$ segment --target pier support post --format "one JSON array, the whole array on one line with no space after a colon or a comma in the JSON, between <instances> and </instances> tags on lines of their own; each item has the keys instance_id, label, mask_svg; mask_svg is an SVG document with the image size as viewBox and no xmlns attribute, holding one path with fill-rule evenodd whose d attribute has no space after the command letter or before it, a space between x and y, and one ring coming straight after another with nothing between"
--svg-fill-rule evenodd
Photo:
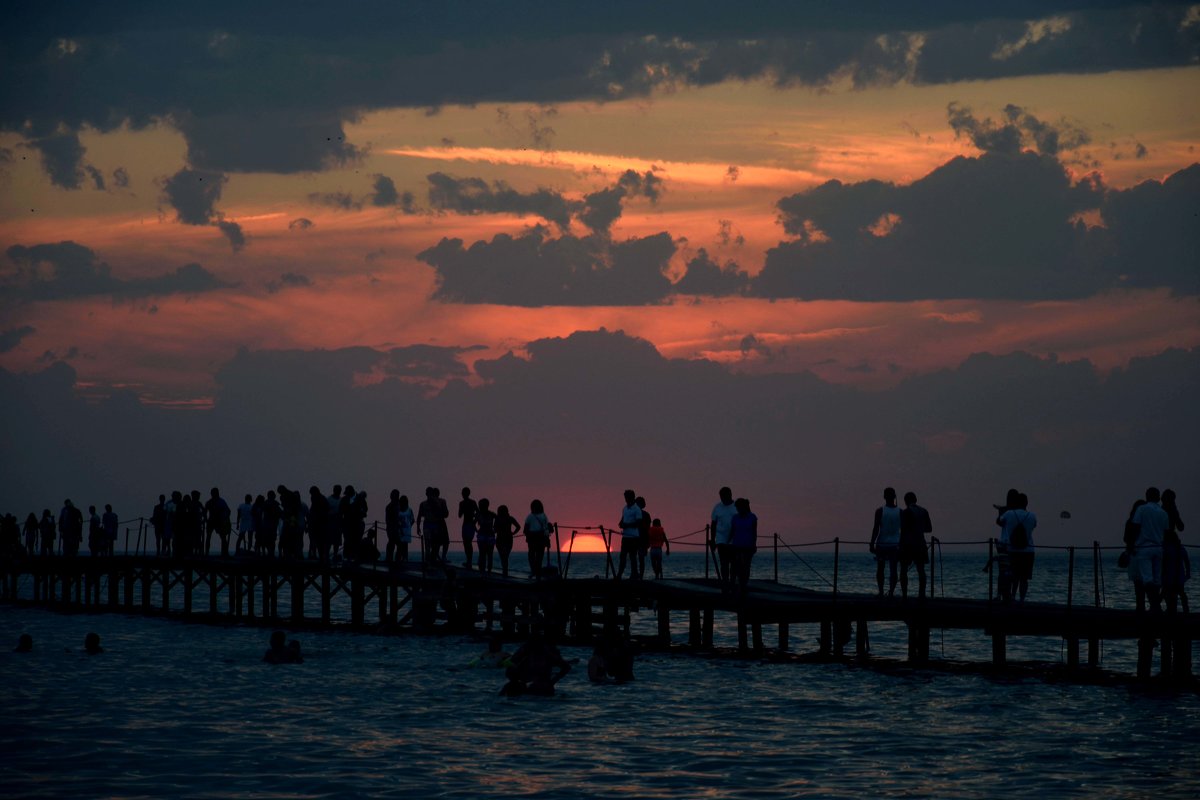
<instances>
[{"instance_id":1,"label":"pier support post","mask_svg":"<svg viewBox=\"0 0 1200 800\"><path fill-rule=\"evenodd\" d=\"M119 570L110 565L108 577L108 604L110 608L114 609L118 607L120 600L121 574Z\"/></svg>"},{"instance_id":2,"label":"pier support post","mask_svg":"<svg viewBox=\"0 0 1200 800\"><path fill-rule=\"evenodd\" d=\"M1098 637L1088 637L1088 668L1095 670L1099 665L1099 661L1100 641Z\"/></svg>"},{"instance_id":3,"label":"pier support post","mask_svg":"<svg viewBox=\"0 0 1200 800\"><path fill-rule=\"evenodd\" d=\"M869 654L869 640L868 625L866 619L859 619L857 623L856 636L856 656L860 658L866 658Z\"/></svg>"},{"instance_id":4,"label":"pier support post","mask_svg":"<svg viewBox=\"0 0 1200 800\"><path fill-rule=\"evenodd\" d=\"M752 637L752 641L755 652L761 652L765 649L764 646L762 631L762 623L756 619L751 623Z\"/></svg>"},{"instance_id":5,"label":"pier support post","mask_svg":"<svg viewBox=\"0 0 1200 800\"><path fill-rule=\"evenodd\" d=\"M304 603L305 577L302 570L298 569L291 574L291 619L298 622L304 618Z\"/></svg>"},{"instance_id":6,"label":"pier support post","mask_svg":"<svg viewBox=\"0 0 1200 800\"><path fill-rule=\"evenodd\" d=\"M356 578L353 582L352 589L352 625L359 626L363 625L365 613L364 588L361 581Z\"/></svg>"},{"instance_id":7,"label":"pier support post","mask_svg":"<svg viewBox=\"0 0 1200 800\"><path fill-rule=\"evenodd\" d=\"M714 609L710 607L703 610L703 620L702 646L711 648L713 645L713 621Z\"/></svg>"},{"instance_id":8,"label":"pier support post","mask_svg":"<svg viewBox=\"0 0 1200 800\"><path fill-rule=\"evenodd\" d=\"M183 609L185 614L190 614L192 610L192 606L194 583L194 577L193 570L189 567L185 567L183 574L184 598Z\"/></svg>"},{"instance_id":9,"label":"pier support post","mask_svg":"<svg viewBox=\"0 0 1200 800\"><path fill-rule=\"evenodd\" d=\"M825 620L820 623L819 651L822 656L829 656L832 652L832 625L829 620Z\"/></svg>"},{"instance_id":10,"label":"pier support post","mask_svg":"<svg viewBox=\"0 0 1200 800\"><path fill-rule=\"evenodd\" d=\"M668 607L660 602L657 610L658 634L659 643L665 646L669 646L671 642L670 625L670 612Z\"/></svg>"},{"instance_id":11,"label":"pier support post","mask_svg":"<svg viewBox=\"0 0 1200 800\"><path fill-rule=\"evenodd\" d=\"M1070 671L1074 671L1079 668L1080 656L1079 640L1076 636L1072 635L1067 638L1066 644L1067 646L1067 666Z\"/></svg>"},{"instance_id":12,"label":"pier support post","mask_svg":"<svg viewBox=\"0 0 1200 800\"><path fill-rule=\"evenodd\" d=\"M739 650L744 651L748 649L747 633L746 626L746 620L743 613L740 609L737 613L737 628L738 646Z\"/></svg>"},{"instance_id":13,"label":"pier support post","mask_svg":"<svg viewBox=\"0 0 1200 800\"><path fill-rule=\"evenodd\" d=\"M1151 638L1145 637L1138 641L1138 654L1137 677L1142 680L1149 679L1152 673L1153 655L1155 640Z\"/></svg>"},{"instance_id":14,"label":"pier support post","mask_svg":"<svg viewBox=\"0 0 1200 800\"><path fill-rule=\"evenodd\" d=\"M321 594L321 608L322 622L326 624L330 623L331 619L331 579L328 571L329 569L328 565L322 565Z\"/></svg>"},{"instance_id":15,"label":"pier support post","mask_svg":"<svg viewBox=\"0 0 1200 800\"><path fill-rule=\"evenodd\" d=\"M789 648L789 625L785 622L780 622L778 626L778 648L780 652L787 652Z\"/></svg>"},{"instance_id":16,"label":"pier support post","mask_svg":"<svg viewBox=\"0 0 1200 800\"><path fill-rule=\"evenodd\" d=\"M689 612L689 645L698 649L702 644L701 621L701 613L699 608L692 608Z\"/></svg>"},{"instance_id":17,"label":"pier support post","mask_svg":"<svg viewBox=\"0 0 1200 800\"><path fill-rule=\"evenodd\" d=\"M922 664L928 660L929 637L929 628L920 622L909 622L908 627L908 660L913 663Z\"/></svg>"},{"instance_id":18,"label":"pier support post","mask_svg":"<svg viewBox=\"0 0 1200 800\"><path fill-rule=\"evenodd\" d=\"M1002 668L1006 665L1006 636L1004 632L995 630L992 634L992 655L993 667Z\"/></svg>"}]
</instances>

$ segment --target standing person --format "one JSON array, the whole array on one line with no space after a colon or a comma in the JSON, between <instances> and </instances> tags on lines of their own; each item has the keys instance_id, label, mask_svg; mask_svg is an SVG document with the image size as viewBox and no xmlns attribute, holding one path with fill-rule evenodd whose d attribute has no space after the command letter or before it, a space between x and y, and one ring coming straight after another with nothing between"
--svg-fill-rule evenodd
<instances>
[{"instance_id":1,"label":"standing person","mask_svg":"<svg viewBox=\"0 0 1200 800\"><path fill-rule=\"evenodd\" d=\"M476 541L478 545L479 555L478 566L480 571L485 574L491 574L493 565L493 551L496 540L496 532L495 527L498 514L490 510L490 502L487 498L483 498L478 501L476 520Z\"/></svg>"},{"instance_id":2,"label":"standing person","mask_svg":"<svg viewBox=\"0 0 1200 800\"><path fill-rule=\"evenodd\" d=\"M1162 493L1162 506L1168 515L1168 527L1164 535L1162 579L1162 592L1167 612L1174 613L1180 606L1184 614L1189 612L1188 600L1185 590L1185 584L1190 578L1190 560L1186 549L1183 545L1179 534L1185 528L1176 503L1176 493L1169 488Z\"/></svg>"},{"instance_id":3,"label":"standing person","mask_svg":"<svg viewBox=\"0 0 1200 800\"><path fill-rule=\"evenodd\" d=\"M448 525L449 513L447 501L441 497L439 488L434 487L434 500L437 505L439 516L437 535L437 545L439 553L439 558L442 563L449 563L448 555L449 541Z\"/></svg>"},{"instance_id":4,"label":"standing person","mask_svg":"<svg viewBox=\"0 0 1200 800\"><path fill-rule=\"evenodd\" d=\"M46 556L53 555L55 548L55 533L56 523L50 509L44 509L39 525L39 530L41 537L41 555Z\"/></svg>"},{"instance_id":5,"label":"standing person","mask_svg":"<svg viewBox=\"0 0 1200 800\"><path fill-rule=\"evenodd\" d=\"M889 585L888 596L894 596L898 575L898 566L901 536L901 514L896 502L896 493L893 487L886 487L883 492L884 505L876 509L869 547L869 551L875 555L877 564L876 577L879 598L883 596L885 563L889 569Z\"/></svg>"},{"instance_id":6,"label":"standing person","mask_svg":"<svg viewBox=\"0 0 1200 800\"><path fill-rule=\"evenodd\" d=\"M278 487L280 504L282 515L282 524L279 542L279 557L295 560L300 560L303 556L303 515L301 498L299 492L292 491L281 483Z\"/></svg>"},{"instance_id":7,"label":"standing person","mask_svg":"<svg viewBox=\"0 0 1200 800\"><path fill-rule=\"evenodd\" d=\"M407 564L409 560L409 545L412 541L415 518L407 495L401 495L399 499L399 538L397 550L398 563Z\"/></svg>"},{"instance_id":8,"label":"standing person","mask_svg":"<svg viewBox=\"0 0 1200 800\"><path fill-rule=\"evenodd\" d=\"M924 534L932 532L931 520L927 510L918 505L916 494L910 491L904 495L905 508L901 512L900 565L900 582L903 599L907 597L909 567L915 564L918 570L919 586L919 599L925 599L927 578L925 566L927 562L927 544Z\"/></svg>"},{"instance_id":9,"label":"standing person","mask_svg":"<svg viewBox=\"0 0 1200 800\"><path fill-rule=\"evenodd\" d=\"M509 556L513 548L515 534L520 533L522 529L521 524L511 516L507 506L503 504L498 506L495 524L496 538L496 550L500 559L503 578L508 576L509 562Z\"/></svg>"},{"instance_id":10,"label":"standing person","mask_svg":"<svg viewBox=\"0 0 1200 800\"><path fill-rule=\"evenodd\" d=\"M726 485L719 490L719 501L714 507L711 515L709 547L714 551L714 559L717 565L717 573L719 582L729 584L731 580L730 566L731 560L729 547L731 526L732 519L736 512L732 489Z\"/></svg>"},{"instance_id":11,"label":"standing person","mask_svg":"<svg viewBox=\"0 0 1200 800\"><path fill-rule=\"evenodd\" d=\"M1138 612L1143 611L1143 592L1151 614L1161 611L1162 564L1164 535L1170 526L1170 515L1162 508L1159 489L1150 486L1145 493L1146 502L1137 508L1132 517L1133 530L1135 537L1130 569L1135 582L1135 590L1140 583L1143 591L1137 593Z\"/></svg>"},{"instance_id":12,"label":"standing person","mask_svg":"<svg viewBox=\"0 0 1200 800\"><path fill-rule=\"evenodd\" d=\"M329 509L327 530L332 560L338 560L342 537L341 504L342 486L335 484L332 488L331 494L327 498Z\"/></svg>"},{"instance_id":13,"label":"standing person","mask_svg":"<svg viewBox=\"0 0 1200 800\"><path fill-rule=\"evenodd\" d=\"M387 541L385 553L385 562L392 565L395 561L397 552L400 542L400 492L396 489L392 489L389 495L389 502L385 508L385 533Z\"/></svg>"},{"instance_id":14,"label":"standing person","mask_svg":"<svg viewBox=\"0 0 1200 800\"><path fill-rule=\"evenodd\" d=\"M631 488L624 491L625 504L622 509L618 524L621 531L621 543L618 568L615 577L619 581L623 575L627 559L630 561L631 579L638 579L637 558L642 511L636 501L636 493Z\"/></svg>"},{"instance_id":15,"label":"standing person","mask_svg":"<svg viewBox=\"0 0 1200 800\"><path fill-rule=\"evenodd\" d=\"M106 550L101 520L95 506L91 505L89 508L89 525L88 542L90 554L94 556L104 555Z\"/></svg>"},{"instance_id":16,"label":"standing person","mask_svg":"<svg viewBox=\"0 0 1200 800\"><path fill-rule=\"evenodd\" d=\"M461 534L465 556L464 566L470 570L473 566L473 548L472 544L476 531L476 518L478 511L478 504L470 497L471 491L469 487L463 487L461 491L462 497L458 507L458 517L462 520L461 527Z\"/></svg>"},{"instance_id":17,"label":"standing person","mask_svg":"<svg viewBox=\"0 0 1200 800\"><path fill-rule=\"evenodd\" d=\"M30 512L24 522L23 529L25 549L27 555L35 555L37 551L37 542L39 530L38 518L34 512Z\"/></svg>"},{"instance_id":18,"label":"standing person","mask_svg":"<svg viewBox=\"0 0 1200 800\"><path fill-rule=\"evenodd\" d=\"M210 541L212 533L216 533L220 541L222 558L228 558L230 554L229 550L231 529L231 510L227 502L220 496L218 488L213 487L210 492L210 498L206 505L206 512L208 535Z\"/></svg>"},{"instance_id":19,"label":"standing person","mask_svg":"<svg viewBox=\"0 0 1200 800\"><path fill-rule=\"evenodd\" d=\"M156 548L156 555L160 556L163 554L166 525L166 496L160 493L158 502L153 508L150 520L153 528Z\"/></svg>"},{"instance_id":20,"label":"standing person","mask_svg":"<svg viewBox=\"0 0 1200 800\"><path fill-rule=\"evenodd\" d=\"M731 522L730 544L734 578L734 590L743 596L746 592L751 570L751 562L757 548L758 518L751 510L748 498L738 498L735 502L736 513Z\"/></svg>"},{"instance_id":21,"label":"standing person","mask_svg":"<svg viewBox=\"0 0 1200 800\"><path fill-rule=\"evenodd\" d=\"M119 521L118 517L113 510L111 504L105 504L105 512L102 516L101 521L107 548L107 554L111 556L115 555L115 545L118 535Z\"/></svg>"},{"instance_id":22,"label":"standing person","mask_svg":"<svg viewBox=\"0 0 1200 800\"><path fill-rule=\"evenodd\" d=\"M262 526L257 532L256 538L264 554L269 558L274 557L278 531L282 517L282 508L276 497L275 490L269 490L262 506Z\"/></svg>"},{"instance_id":23,"label":"standing person","mask_svg":"<svg viewBox=\"0 0 1200 800\"><path fill-rule=\"evenodd\" d=\"M426 499L419 504L416 522L416 527L422 532L424 548L423 559L426 562L432 562L437 560L439 548L439 527L440 507L436 500L433 487L427 486L425 490Z\"/></svg>"},{"instance_id":24,"label":"standing person","mask_svg":"<svg viewBox=\"0 0 1200 800\"><path fill-rule=\"evenodd\" d=\"M83 513L73 505L71 499L66 499L58 519L59 526L60 542L63 555L72 556L77 555L83 538Z\"/></svg>"},{"instance_id":25,"label":"standing person","mask_svg":"<svg viewBox=\"0 0 1200 800\"><path fill-rule=\"evenodd\" d=\"M646 499L639 495L635 500L641 512L641 517L638 527L638 551L637 555L638 579L644 578L646 559L649 549L649 530L652 524L652 517L646 510Z\"/></svg>"},{"instance_id":26,"label":"standing person","mask_svg":"<svg viewBox=\"0 0 1200 800\"><path fill-rule=\"evenodd\" d=\"M343 559L353 560L357 557L356 550L363 537L363 532L358 529L355 504L357 497L353 486L347 483L339 503L338 512L341 522Z\"/></svg>"},{"instance_id":27,"label":"standing person","mask_svg":"<svg viewBox=\"0 0 1200 800\"><path fill-rule=\"evenodd\" d=\"M170 498L164 506L163 547L161 555L166 556L173 556L175 532L179 519L178 509L182 501L182 495L178 490L174 490Z\"/></svg>"},{"instance_id":28,"label":"standing person","mask_svg":"<svg viewBox=\"0 0 1200 800\"><path fill-rule=\"evenodd\" d=\"M530 514L525 518L524 527L528 551L528 559L532 578L540 580L542 567L542 560L549 547L549 535L551 527L544 510L542 502L538 499L533 499L530 504Z\"/></svg>"},{"instance_id":29,"label":"standing person","mask_svg":"<svg viewBox=\"0 0 1200 800\"><path fill-rule=\"evenodd\" d=\"M237 523L238 533L235 545L235 552L240 554L249 549L253 550L253 536L254 532L253 521L253 499L251 494L245 494L243 503L238 506L237 513Z\"/></svg>"},{"instance_id":30,"label":"standing person","mask_svg":"<svg viewBox=\"0 0 1200 800\"><path fill-rule=\"evenodd\" d=\"M654 518L649 531L650 555L652 568L656 579L661 579L663 575L663 560L664 552L669 557L669 541L659 518Z\"/></svg>"},{"instance_id":31,"label":"standing person","mask_svg":"<svg viewBox=\"0 0 1200 800\"><path fill-rule=\"evenodd\" d=\"M331 514L329 502L317 486L313 485L309 488L310 504L308 519L310 546L310 551L315 548L315 557L321 564L328 564L330 559L331 537L330 539Z\"/></svg>"},{"instance_id":32,"label":"standing person","mask_svg":"<svg viewBox=\"0 0 1200 800\"><path fill-rule=\"evenodd\" d=\"M1000 540L1000 547L1008 553L1012 574L1012 586L1009 593L1009 599L1015 597L1021 601L1025 601L1034 563L1035 551L1033 532L1037 525L1037 517L1028 510L1028 498L1024 493L1020 493L1015 507L1004 512L996 522L1002 529Z\"/></svg>"}]
</instances>

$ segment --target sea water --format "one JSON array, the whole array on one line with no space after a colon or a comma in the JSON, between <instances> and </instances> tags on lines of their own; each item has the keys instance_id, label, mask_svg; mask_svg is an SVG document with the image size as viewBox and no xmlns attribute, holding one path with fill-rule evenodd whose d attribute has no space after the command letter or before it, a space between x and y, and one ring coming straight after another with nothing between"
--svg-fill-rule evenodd
<instances>
[{"instance_id":1,"label":"sea water","mask_svg":"<svg viewBox=\"0 0 1200 800\"><path fill-rule=\"evenodd\" d=\"M562 647L565 657L582 659L552 698L502 698L500 671L467 666L485 646L479 637L300 632L306 662L275 667L261 662L268 631L240 625L217 626L115 614L71 614L0 606L0 644L12 646L23 631L36 639L33 653L0 652L0 795L35 797L317 797L350 796L456 797L745 798L903 796L1194 797L1200 782L1200 699L1195 692L1118 682L1087 685L1049 681L1025 671L1003 674L903 667L904 626L876 626L871 633L872 654L892 666L874 670L851 662L806 663L646 652L636 659L636 681L616 687L587 683L583 648ZM946 557L945 595L987 597L986 554ZM987 661L991 642L978 632L933 632L933 661ZM1039 554L1029 602L1066 602L1065 555ZM805 563L780 561L780 581L829 590L833 555L805 553ZM861 553L839 558L839 591L874 591L873 564ZM1041 637L1010 640L1010 659L1060 660L1062 643ZM667 577L704 574L701 555L680 553L667 559ZM1131 590L1109 565L1104 603L1128 606ZM567 576L604 575L604 556L574 556ZM1085 571L1076 564L1074 603L1094 601L1090 553ZM1132 673L1131 648L1108 645L1104 669ZM87 657L81 647L87 631L100 633L105 653ZM791 648L801 652L816 648L805 626L796 627ZM717 645L736 643L731 622L718 614ZM773 556L760 552L755 578L774 578ZM686 618L673 625L673 639L686 642ZM634 623L654 631L651 614Z\"/></svg>"}]
</instances>

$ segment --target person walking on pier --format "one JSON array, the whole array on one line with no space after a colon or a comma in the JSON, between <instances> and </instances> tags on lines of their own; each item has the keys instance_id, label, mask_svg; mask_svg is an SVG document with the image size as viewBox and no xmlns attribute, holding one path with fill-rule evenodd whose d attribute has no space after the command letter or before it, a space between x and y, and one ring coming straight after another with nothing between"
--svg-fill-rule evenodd
<instances>
[{"instance_id":1,"label":"person walking on pier","mask_svg":"<svg viewBox=\"0 0 1200 800\"><path fill-rule=\"evenodd\" d=\"M649 531L650 555L652 568L656 579L661 579L663 575L663 560L664 552L669 557L669 542L660 519L654 518Z\"/></svg>"},{"instance_id":2,"label":"person walking on pier","mask_svg":"<svg viewBox=\"0 0 1200 800\"><path fill-rule=\"evenodd\" d=\"M1019 493L1016 506L1004 512L996 522L1002 529L999 545L1008 554L1011 569L1012 581L1007 597L1025 601L1032 573L1035 555L1035 548L1033 532L1037 525L1037 516L1028 510L1028 497L1023 493Z\"/></svg>"},{"instance_id":3,"label":"person walking on pier","mask_svg":"<svg viewBox=\"0 0 1200 800\"><path fill-rule=\"evenodd\" d=\"M751 562L757 549L758 517L751 511L749 499L739 497L735 502L736 513L731 523L730 545L731 549L734 589L737 594L745 596L751 571Z\"/></svg>"},{"instance_id":4,"label":"person walking on pier","mask_svg":"<svg viewBox=\"0 0 1200 800\"><path fill-rule=\"evenodd\" d=\"M1139 584L1143 590L1137 593L1137 607L1139 612L1144 611L1143 595L1151 613L1161 612L1162 563L1164 535L1170 526L1170 515L1162 508L1159 489L1150 486L1145 493L1146 502L1137 508L1132 517L1133 530L1135 534L1134 551L1131 558L1130 573L1135 583L1135 592Z\"/></svg>"},{"instance_id":5,"label":"person walking on pier","mask_svg":"<svg viewBox=\"0 0 1200 800\"><path fill-rule=\"evenodd\" d=\"M461 535L465 557L464 567L470 570L473 566L473 543L476 531L476 518L478 511L478 503L470 497L471 491L469 487L463 487L461 491L462 497L458 507L458 516L461 520Z\"/></svg>"},{"instance_id":6,"label":"person walking on pier","mask_svg":"<svg viewBox=\"0 0 1200 800\"><path fill-rule=\"evenodd\" d=\"M900 583L903 598L907 598L908 576L910 566L917 565L919 584L919 599L925 599L927 578L925 566L927 562L927 544L924 534L932 532L932 524L927 510L918 505L916 494L910 491L904 495L905 508L901 512L900 567Z\"/></svg>"},{"instance_id":7,"label":"person walking on pier","mask_svg":"<svg viewBox=\"0 0 1200 800\"><path fill-rule=\"evenodd\" d=\"M550 542L549 538L551 527L540 499L533 499L530 504L530 514L525 518L524 526L531 577L538 580L541 576L543 558L548 551Z\"/></svg>"},{"instance_id":8,"label":"person walking on pier","mask_svg":"<svg viewBox=\"0 0 1200 800\"><path fill-rule=\"evenodd\" d=\"M615 580L621 580L628 559L630 563L631 579L639 578L637 561L638 557L640 527L642 518L642 509L638 506L636 492L630 488L624 491L625 504L622 509L618 524L621 532L621 544L619 558L619 565L615 576Z\"/></svg>"},{"instance_id":9,"label":"person walking on pier","mask_svg":"<svg viewBox=\"0 0 1200 800\"><path fill-rule=\"evenodd\" d=\"M894 596L898 575L898 566L902 528L901 512L897 505L895 488L886 487L883 492L885 504L875 510L873 526L868 550L875 555L877 564L876 577L879 598L884 595L884 568L886 563L889 569L889 583L888 596Z\"/></svg>"},{"instance_id":10,"label":"person walking on pier","mask_svg":"<svg viewBox=\"0 0 1200 800\"><path fill-rule=\"evenodd\" d=\"M55 550L55 535L56 523L50 509L44 509L39 525L39 529L41 537L41 555L46 556L53 555Z\"/></svg>"},{"instance_id":11,"label":"person walking on pier","mask_svg":"<svg viewBox=\"0 0 1200 800\"><path fill-rule=\"evenodd\" d=\"M731 561L730 540L731 523L736 511L732 490L726 485L719 490L719 501L714 507L711 515L709 547L713 550L717 573L718 581L724 584L730 584L732 576L730 570Z\"/></svg>"},{"instance_id":12,"label":"person walking on pier","mask_svg":"<svg viewBox=\"0 0 1200 800\"><path fill-rule=\"evenodd\" d=\"M503 577L508 577L509 565L509 557L514 545L514 536L522 531L522 526L516 519L512 517L507 506L502 504L497 507L497 514L495 522L496 540L496 550L500 560Z\"/></svg>"}]
</instances>

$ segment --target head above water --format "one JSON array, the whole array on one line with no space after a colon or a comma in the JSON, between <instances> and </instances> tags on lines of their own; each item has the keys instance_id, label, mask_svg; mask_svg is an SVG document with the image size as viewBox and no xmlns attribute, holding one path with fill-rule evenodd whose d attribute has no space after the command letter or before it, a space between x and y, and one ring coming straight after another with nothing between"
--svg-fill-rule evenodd
<instances>
[{"instance_id":1,"label":"head above water","mask_svg":"<svg viewBox=\"0 0 1200 800\"><path fill-rule=\"evenodd\" d=\"M90 632L86 635L84 645L85 651L91 654L102 652L102 648L100 646L100 637L94 632Z\"/></svg>"},{"instance_id":2,"label":"head above water","mask_svg":"<svg viewBox=\"0 0 1200 800\"><path fill-rule=\"evenodd\" d=\"M33 637L28 633L22 633L19 638L15 652L25 653L33 651Z\"/></svg>"}]
</instances>

